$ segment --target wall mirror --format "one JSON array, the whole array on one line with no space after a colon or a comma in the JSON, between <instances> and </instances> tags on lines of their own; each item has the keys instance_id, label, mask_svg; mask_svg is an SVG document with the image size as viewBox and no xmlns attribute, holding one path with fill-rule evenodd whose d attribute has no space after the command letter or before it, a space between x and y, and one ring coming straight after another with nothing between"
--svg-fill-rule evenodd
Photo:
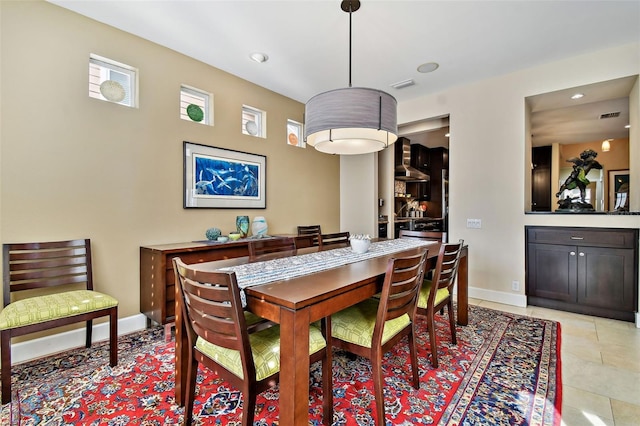
<instances>
[{"instance_id":1,"label":"wall mirror","mask_svg":"<svg viewBox=\"0 0 640 426\"><path fill-rule=\"evenodd\" d=\"M638 75L527 97L525 100L529 114L528 121L531 146L531 175L530 186L531 202L528 211L537 212L552 212L558 208L558 199L556 195L569 174L573 171L572 158L579 158L581 153L589 149L597 153L596 159L602 166L601 170L593 169L586 175L590 183L587 187L587 197L597 213L616 210L615 202L616 194L611 194L609 176L615 176L616 171L626 171L627 175L630 167L629 150L630 94L638 80ZM565 197L567 193L563 192L561 198Z\"/></svg>"}]
</instances>

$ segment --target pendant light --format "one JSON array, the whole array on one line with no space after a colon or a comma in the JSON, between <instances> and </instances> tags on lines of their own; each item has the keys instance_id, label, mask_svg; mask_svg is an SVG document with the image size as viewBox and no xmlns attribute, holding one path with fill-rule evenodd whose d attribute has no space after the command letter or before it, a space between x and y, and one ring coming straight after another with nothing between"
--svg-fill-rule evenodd
<instances>
[{"instance_id":1,"label":"pendant light","mask_svg":"<svg viewBox=\"0 0 640 426\"><path fill-rule=\"evenodd\" d=\"M345 1L341 2L341 9L349 14L349 87L328 91L314 96L305 105L305 139L307 144L314 146L316 150L329 154L350 155L370 153L379 151L394 143L397 139L397 100L392 96L378 89L352 87L351 80L351 14L360 8L360 1Z\"/></svg>"}]
</instances>

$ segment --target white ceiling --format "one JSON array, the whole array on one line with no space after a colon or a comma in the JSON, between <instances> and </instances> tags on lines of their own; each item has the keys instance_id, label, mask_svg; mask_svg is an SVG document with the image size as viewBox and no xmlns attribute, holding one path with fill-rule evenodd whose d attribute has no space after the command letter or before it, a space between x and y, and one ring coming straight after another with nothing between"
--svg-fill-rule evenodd
<instances>
[{"instance_id":1,"label":"white ceiling","mask_svg":"<svg viewBox=\"0 0 640 426\"><path fill-rule=\"evenodd\" d=\"M582 54L640 40L640 1L437 1L363 0L360 9L352 15L352 85L382 89L402 101L441 91L451 87ZM208 1L168 0L159 1L121 0L49 0L50 2L167 47L301 102L322 91L349 86L349 15L341 10L339 1L290 0L286 1L254 0ZM416 67L426 62L437 62L441 66L431 74L420 74ZM249 55L255 52L265 53L270 59L262 64L250 60ZM390 84L413 78L415 85L395 90Z\"/></svg>"}]
</instances>

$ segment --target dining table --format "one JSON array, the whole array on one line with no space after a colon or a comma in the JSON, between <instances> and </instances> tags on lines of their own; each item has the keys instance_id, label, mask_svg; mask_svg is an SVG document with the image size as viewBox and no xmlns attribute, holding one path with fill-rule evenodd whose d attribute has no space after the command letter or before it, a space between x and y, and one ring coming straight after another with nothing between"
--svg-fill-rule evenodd
<instances>
[{"instance_id":1,"label":"dining table","mask_svg":"<svg viewBox=\"0 0 640 426\"><path fill-rule=\"evenodd\" d=\"M413 239L373 240L370 251L361 255L356 254L348 247L323 250L318 247L312 247L286 252L269 254L253 259L242 257L189 265L199 271L235 270L246 309L262 317L280 325L280 353L279 424L284 426L307 425L309 416L309 324L371 297L381 291L388 262L392 258L414 255L427 248L427 270L435 268L441 242ZM175 368L175 389L176 403L184 405L184 390L186 385L189 351L180 299L176 297ZM464 246L461 252L457 282L457 321L459 325L468 325L468 246Z\"/></svg>"}]
</instances>

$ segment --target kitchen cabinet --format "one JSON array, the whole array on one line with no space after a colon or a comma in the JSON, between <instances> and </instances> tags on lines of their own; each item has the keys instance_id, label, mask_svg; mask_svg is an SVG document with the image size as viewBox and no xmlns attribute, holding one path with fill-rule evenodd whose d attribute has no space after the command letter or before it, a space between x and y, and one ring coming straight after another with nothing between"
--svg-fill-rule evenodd
<instances>
[{"instance_id":1,"label":"kitchen cabinet","mask_svg":"<svg viewBox=\"0 0 640 426\"><path fill-rule=\"evenodd\" d=\"M429 165L430 161L429 154L430 149L421 144L411 144L411 156L410 165L425 173L429 174Z\"/></svg>"},{"instance_id":2,"label":"kitchen cabinet","mask_svg":"<svg viewBox=\"0 0 640 426\"><path fill-rule=\"evenodd\" d=\"M637 310L638 290L638 229L526 226L525 230L526 234L526 291L528 304L590 315L629 321L634 321L634 314Z\"/></svg>"},{"instance_id":3,"label":"kitchen cabinet","mask_svg":"<svg viewBox=\"0 0 640 426\"><path fill-rule=\"evenodd\" d=\"M430 178L429 187L429 200L428 215L431 217L446 217L447 213L448 197L448 170L449 166L448 155L448 149L443 147L439 147L429 149Z\"/></svg>"}]
</instances>

